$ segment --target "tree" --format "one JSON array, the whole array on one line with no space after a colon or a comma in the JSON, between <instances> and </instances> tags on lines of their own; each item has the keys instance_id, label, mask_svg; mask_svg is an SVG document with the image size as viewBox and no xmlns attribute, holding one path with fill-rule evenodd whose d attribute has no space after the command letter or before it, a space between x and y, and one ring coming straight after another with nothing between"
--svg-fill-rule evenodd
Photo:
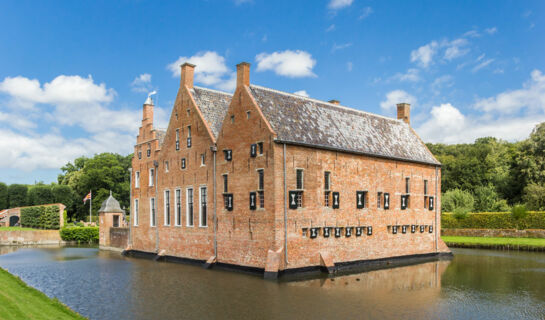
<instances>
[{"instance_id":1,"label":"tree","mask_svg":"<svg viewBox=\"0 0 545 320\"><path fill-rule=\"evenodd\" d=\"M528 139L522 142L520 146L520 154L518 155L517 162L518 166L517 170L521 177L524 186L534 184L545 185L545 122L536 126Z\"/></svg>"},{"instance_id":2,"label":"tree","mask_svg":"<svg viewBox=\"0 0 545 320\"><path fill-rule=\"evenodd\" d=\"M9 206L10 208L26 206L27 204L27 192L28 188L27 185L17 184L11 184L8 188L8 194Z\"/></svg>"},{"instance_id":3,"label":"tree","mask_svg":"<svg viewBox=\"0 0 545 320\"><path fill-rule=\"evenodd\" d=\"M474 199L470 192L464 190L458 189L454 189L446 192L442 197L442 210L448 212L452 212L458 209L463 209L466 211L472 211L474 207Z\"/></svg>"},{"instance_id":4,"label":"tree","mask_svg":"<svg viewBox=\"0 0 545 320\"><path fill-rule=\"evenodd\" d=\"M487 186L481 186L476 188L474 196L475 201L474 206L475 211L480 212L500 212L507 211L509 208L506 201L504 199L500 199L493 185L489 185Z\"/></svg>"},{"instance_id":5,"label":"tree","mask_svg":"<svg viewBox=\"0 0 545 320\"><path fill-rule=\"evenodd\" d=\"M0 210L2 210L8 208L8 189L7 185L1 182L0 183Z\"/></svg>"},{"instance_id":6,"label":"tree","mask_svg":"<svg viewBox=\"0 0 545 320\"><path fill-rule=\"evenodd\" d=\"M28 188L27 197L27 205L35 205L50 204L54 202L54 197L52 193L51 186L40 183L41 184L36 184Z\"/></svg>"},{"instance_id":7,"label":"tree","mask_svg":"<svg viewBox=\"0 0 545 320\"><path fill-rule=\"evenodd\" d=\"M64 185L52 184L51 189L55 203L62 203L68 208L72 207L74 200L74 193L71 187L67 185Z\"/></svg>"},{"instance_id":8,"label":"tree","mask_svg":"<svg viewBox=\"0 0 545 320\"><path fill-rule=\"evenodd\" d=\"M537 184L531 184L525 187L523 197L523 201L525 202L526 206L529 210L545 210L545 186Z\"/></svg>"}]
</instances>

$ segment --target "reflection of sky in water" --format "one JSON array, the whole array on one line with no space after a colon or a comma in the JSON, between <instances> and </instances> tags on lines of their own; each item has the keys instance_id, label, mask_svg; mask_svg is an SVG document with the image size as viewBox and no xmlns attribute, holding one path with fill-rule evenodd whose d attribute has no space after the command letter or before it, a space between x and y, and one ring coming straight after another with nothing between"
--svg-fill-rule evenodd
<instances>
[{"instance_id":1,"label":"reflection of sky in water","mask_svg":"<svg viewBox=\"0 0 545 320\"><path fill-rule=\"evenodd\" d=\"M197 266L153 262L148 260L121 257L118 253L104 252L91 248L26 248L11 252L1 249L0 265L50 296L55 296L80 313L93 319L226 319L257 318L280 319L294 318L301 319L347 318L410 319L540 319L545 313L545 253L513 253L479 250L457 249L453 262L441 261L335 277L276 283L254 276L219 270L205 270Z\"/></svg>"}]
</instances>

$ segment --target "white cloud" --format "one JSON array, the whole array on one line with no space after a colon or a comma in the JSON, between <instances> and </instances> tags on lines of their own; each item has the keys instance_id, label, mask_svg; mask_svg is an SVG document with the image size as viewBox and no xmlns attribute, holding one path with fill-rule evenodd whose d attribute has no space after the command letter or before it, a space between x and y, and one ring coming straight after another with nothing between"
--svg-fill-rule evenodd
<instances>
[{"instance_id":1,"label":"white cloud","mask_svg":"<svg viewBox=\"0 0 545 320\"><path fill-rule=\"evenodd\" d=\"M346 43L337 45L335 42L331 50L333 53L339 50L342 50L348 48L352 46L352 43Z\"/></svg>"},{"instance_id":2,"label":"white cloud","mask_svg":"<svg viewBox=\"0 0 545 320\"><path fill-rule=\"evenodd\" d=\"M328 8L334 10L336 10L344 8L350 6L353 2L353 0L331 0L328 5Z\"/></svg>"},{"instance_id":3,"label":"white cloud","mask_svg":"<svg viewBox=\"0 0 545 320\"><path fill-rule=\"evenodd\" d=\"M488 59L480 63L474 67L472 68L472 72L474 73L487 66L493 62L495 60L493 59Z\"/></svg>"},{"instance_id":4,"label":"white cloud","mask_svg":"<svg viewBox=\"0 0 545 320\"><path fill-rule=\"evenodd\" d=\"M300 90L295 92L294 93L294 94L299 95L305 97L309 97L309 94L305 91L307 90Z\"/></svg>"},{"instance_id":5,"label":"white cloud","mask_svg":"<svg viewBox=\"0 0 545 320\"><path fill-rule=\"evenodd\" d=\"M195 82L208 86L212 86L227 91L233 91L235 87L232 83L232 72L226 65L225 58L214 51L203 51L205 52L200 52L190 57L180 57L175 61L167 65L167 69L171 71L173 76L180 76L181 71L180 67L183 63L188 62L196 65L195 70Z\"/></svg>"},{"instance_id":6,"label":"white cloud","mask_svg":"<svg viewBox=\"0 0 545 320\"><path fill-rule=\"evenodd\" d=\"M467 48L468 44L469 44L467 40L463 38L459 38L449 42L445 44L446 47L444 55L444 58L449 61L459 57L463 56L469 52L470 50L471 49Z\"/></svg>"},{"instance_id":7,"label":"white cloud","mask_svg":"<svg viewBox=\"0 0 545 320\"><path fill-rule=\"evenodd\" d=\"M438 77L432 82L431 87L431 88L435 95L441 94L440 93L440 89L447 87L452 87L453 85L453 77L449 75L445 75Z\"/></svg>"},{"instance_id":8,"label":"white cloud","mask_svg":"<svg viewBox=\"0 0 545 320\"><path fill-rule=\"evenodd\" d=\"M474 105L475 108L486 112L495 111L505 114L511 114L519 111L522 109L526 109L526 111L535 113L538 112L545 112L545 76L540 70L535 70L531 72L531 79L524 83L522 88L517 90L509 90L492 97L477 100L477 101Z\"/></svg>"},{"instance_id":9,"label":"white cloud","mask_svg":"<svg viewBox=\"0 0 545 320\"><path fill-rule=\"evenodd\" d=\"M317 62L312 57L310 53L299 50L294 51L288 50L269 53L261 53L256 56L257 66L257 71L265 71L270 70L281 76L294 77L312 77L317 76L311 71Z\"/></svg>"},{"instance_id":10,"label":"white cloud","mask_svg":"<svg viewBox=\"0 0 545 320\"><path fill-rule=\"evenodd\" d=\"M359 17L357 18L360 20L366 19L368 17L373 13L373 9L370 7L364 7Z\"/></svg>"},{"instance_id":11,"label":"white cloud","mask_svg":"<svg viewBox=\"0 0 545 320\"><path fill-rule=\"evenodd\" d=\"M235 5L239 6L240 5L247 3L253 3L253 0L234 0Z\"/></svg>"},{"instance_id":12,"label":"white cloud","mask_svg":"<svg viewBox=\"0 0 545 320\"><path fill-rule=\"evenodd\" d=\"M398 73L394 75L391 79L405 82L417 82L421 80L419 74L419 70L415 68L409 68L406 73Z\"/></svg>"},{"instance_id":13,"label":"white cloud","mask_svg":"<svg viewBox=\"0 0 545 320\"><path fill-rule=\"evenodd\" d=\"M464 37L476 38L481 36L481 34L477 31L475 30L471 30L463 34Z\"/></svg>"},{"instance_id":14,"label":"white cloud","mask_svg":"<svg viewBox=\"0 0 545 320\"><path fill-rule=\"evenodd\" d=\"M380 106L382 110L389 113L394 110L396 110L396 105L399 103L408 103L412 105L416 104L416 98L405 91L401 90L395 90L386 94L386 100L381 102Z\"/></svg>"},{"instance_id":15,"label":"white cloud","mask_svg":"<svg viewBox=\"0 0 545 320\"><path fill-rule=\"evenodd\" d=\"M144 92L146 93L151 91L152 90L151 83L151 74L145 73L138 75L132 82L131 85L132 90L136 92Z\"/></svg>"},{"instance_id":16,"label":"white cloud","mask_svg":"<svg viewBox=\"0 0 545 320\"><path fill-rule=\"evenodd\" d=\"M327 32L334 31L336 28L335 24L331 24L325 31Z\"/></svg>"},{"instance_id":17,"label":"white cloud","mask_svg":"<svg viewBox=\"0 0 545 320\"><path fill-rule=\"evenodd\" d=\"M496 33L497 32L497 28L495 27L491 27L493 28L486 28L485 31L487 34L491 35Z\"/></svg>"},{"instance_id":18,"label":"white cloud","mask_svg":"<svg viewBox=\"0 0 545 320\"><path fill-rule=\"evenodd\" d=\"M420 67L426 68L433 62L433 58L439 46L439 44L435 41L430 42L430 43L420 47L418 49L411 51L411 62L416 62Z\"/></svg>"}]
</instances>

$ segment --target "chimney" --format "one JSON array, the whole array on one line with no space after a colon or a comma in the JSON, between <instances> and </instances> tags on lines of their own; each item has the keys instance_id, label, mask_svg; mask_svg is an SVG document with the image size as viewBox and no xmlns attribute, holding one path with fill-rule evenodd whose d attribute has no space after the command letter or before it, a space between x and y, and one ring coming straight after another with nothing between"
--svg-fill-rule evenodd
<instances>
[{"instance_id":1,"label":"chimney","mask_svg":"<svg viewBox=\"0 0 545 320\"><path fill-rule=\"evenodd\" d=\"M249 86L250 84L249 77L250 79L250 64L246 62L242 62L237 65L237 87L240 86Z\"/></svg>"},{"instance_id":2,"label":"chimney","mask_svg":"<svg viewBox=\"0 0 545 320\"><path fill-rule=\"evenodd\" d=\"M410 125L410 104L406 103L400 103L398 104L397 105L397 118L398 120L402 120L406 123Z\"/></svg>"},{"instance_id":3,"label":"chimney","mask_svg":"<svg viewBox=\"0 0 545 320\"><path fill-rule=\"evenodd\" d=\"M153 123L154 104L152 99L149 95L143 106L143 122Z\"/></svg>"},{"instance_id":4,"label":"chimney","mask_svg":"<svg viewBox=\"0 0 545 320\"><path fill-rule=\"evenodd\" d=\"M333 99L328 101L328 102L332 104L339 105L340 103L340 101L338 100Z\"/></svg>"},{"instance_id":5,"label":"chimney","mask_svg":"<svg viewBox=\"0 0 545 320\"><path fill-rule=\"evenodd\" d=\"M191 89L193 86L194 73L195 65L194 65L187 62L181 65L181 81L180 85L181 87L186 86Z\"/></svg>"}]
</instances>

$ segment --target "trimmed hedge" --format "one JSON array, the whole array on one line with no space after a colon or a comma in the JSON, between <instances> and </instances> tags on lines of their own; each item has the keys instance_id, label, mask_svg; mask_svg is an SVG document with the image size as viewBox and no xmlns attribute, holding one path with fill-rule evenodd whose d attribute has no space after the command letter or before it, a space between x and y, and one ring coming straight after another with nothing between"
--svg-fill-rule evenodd
<instances>
[{"instance_id":1,"label":"trimmed hedge","mask_svg":"<svg viewBox=\"0 0 545 320\"><path fill-rule=\"evenodd\" d=\"M99 227L65 227L60 230L60 235L62 240L67 241L76 241L79 243L98 243L99 239Z\"/></svg>"},{"instance_id":2,"label":"trimmed hedge","mask_svg":"<svg viewBox=\"0 0 545 320\"><path fill-rule=\"evenodd\" d=\"M545 229L545 212L528 212L527 216L518 220L513 218L510 212L488 212L484 213L470 213L464 218L460 219L456 219L453 214L447 213L443 213L441 217L441 228L478 229L517 229L521 230L526 229Z\"/></svg>"},{"instance_id":3,"label":"trimmed hedge","mask_svg":"<svg viewBox=\"0 0 545 320\"><path fill-rule=\"evenodd\" d=\"M36 206L34 207L27 207L21 209L21 226L26 227L36 228L43 229L59 229L60 225L59 208L58 206Z\"/></svg>"}]
</instances>

